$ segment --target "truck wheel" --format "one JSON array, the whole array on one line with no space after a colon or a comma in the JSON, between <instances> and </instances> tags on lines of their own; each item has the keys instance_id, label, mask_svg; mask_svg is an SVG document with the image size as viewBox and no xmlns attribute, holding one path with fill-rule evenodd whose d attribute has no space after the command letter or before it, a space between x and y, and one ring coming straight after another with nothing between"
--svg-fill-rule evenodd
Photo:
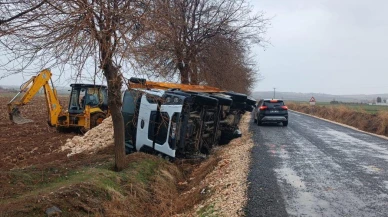
<instances>
[{"instance_id":1,"label":"truck wheel","mask_svg":"<svg viewBox=\"0 0 388 217\"><path fill-rule=\"evenodd\" d=\"M224 94L229 95L232 97L232 98L234 102L243 102L244 102L244 104L247 99L247 95L239 93L231 92L227 92Z\"/></svg>"},{"instance_id":2,"label":"truck wheel","mask_svg":"<svg viewBox=\"0 0 388 217\"><path fill-rule=\"evenodd\" d=\"M254 106L250 105L246 104L245 107L245 111L250 112L252 112L254 108L252 107Z\"/></svg>"},{"instance_id":3,"label":"truck wheel","mask_svg":"<svg viewBox=\"0 0 388 217\"><path fill-rule=\"evenodd\" d=\"M218 104L220 105L229 106L233 103L233 100L230 98L228 98L216 95L210 95L211 97L216 99L218 100Z\"/></svg>"},{"instance_id":4,"label":"truck wheel","mask_svg":"<svg viewBox=\"0 0 388 217\"><path fill-rule=\"evenodd\" d=\"M257 105L256 104L256 100L250 97L248 97L246 101L246 104L253 106Z\"/></svg>"},{"instance_id":5,"label":"truck wheel","mask_svg":"<svg viewBox=\"0 0 388 217\"><path fill-rule=\"evenodd\" d=\"M234 102L231 107L231 109L236 109L240 110L245 111L246 107L246 103L244 102Z\"/></svg>"},{"instance_id":6,"label":"truck wheel","mask_svg":"<svg viewBox=\"0 0 388 217\"><path fill-rule=\"evenodd\" d=\"M199 94L194 96L195 98L195 103L197 103L201 105L217 106L218 104L218 100L214 98L207 96L203 95L199 95Z\"/></svg>"},{"instance_id":7,"label":"truck wheel","mask_svg":"<svg viewBox=\"0 0 388 217\"><path fill-rule=\"evenodd\" d=\"M288 121L283 121L283 126L288 126Z\"/></svg>"},{"instance_id":8,"label":"truck wheel","mask_svg":"<svg viewBox=\"0 0 388 217\"><path fill-rule=\"evenodd\" d=\"M90 127L91 129L102 123L102 121L106 118L105 114L101 113L93 113L95 114L91 114L90 123Z\"/></svg>"}]
</instances>

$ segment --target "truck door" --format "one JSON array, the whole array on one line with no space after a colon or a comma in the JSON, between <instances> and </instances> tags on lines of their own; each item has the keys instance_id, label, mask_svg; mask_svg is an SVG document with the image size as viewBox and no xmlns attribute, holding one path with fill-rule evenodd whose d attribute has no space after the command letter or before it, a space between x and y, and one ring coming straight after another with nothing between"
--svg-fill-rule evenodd
<instances>
[{"instance_id":1,"label":"truck door","mask_svg":"<svg viewBox=\"0 0 388 217\"><path fill-rule=\"evenodd\" d=\"M153 120L157 111L157 101L147 100L147 94L143 94L142 98L141 99L140 107L138 115L137 129L136 138L136 150L138 151L144 146L153 147L153 138L149 136L150 124L154 122L156 120Z\"/></svg>"}]
</instances>

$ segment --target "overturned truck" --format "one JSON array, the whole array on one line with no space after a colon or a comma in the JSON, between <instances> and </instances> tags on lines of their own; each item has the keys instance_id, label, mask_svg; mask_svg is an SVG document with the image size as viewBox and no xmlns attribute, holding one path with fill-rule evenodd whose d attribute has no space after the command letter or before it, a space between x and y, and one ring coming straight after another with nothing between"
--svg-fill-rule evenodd
<instances>
[{"instance_id":1,"label":"overturned truck","mask_svg":"<svg viewBox=\"0 0 388 217\"><path fill-rule=\"evenodd\" d=\"M238 125L242 116L246 111L251 112L256 104L255 100L248 97L244 94L229 92L213 87L198 85L189 85L159 82L146 81L145 79L132 78L128 80L129 87L123 95L123 101L122 112L125 124L125 145L127 154L136 151L142 151L154 153L170 159L177 157L182 158L187 157L198 156L209 153L213 146L220 144L226 144L234 138L241 136Z\"/></svg>"}]
</instances>

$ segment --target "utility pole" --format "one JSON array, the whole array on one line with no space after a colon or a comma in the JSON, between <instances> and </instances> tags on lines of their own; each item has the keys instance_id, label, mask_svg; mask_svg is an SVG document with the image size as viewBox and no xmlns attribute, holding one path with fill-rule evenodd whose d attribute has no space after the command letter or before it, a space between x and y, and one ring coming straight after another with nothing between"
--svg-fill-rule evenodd
<instances>
[{"instance_id":1,"label":"utility pole","mask_svg":"<svg viewBox=\"0 0 388 217\"><path fill-rule=\"evenodd\" d=\"M275 99L275 92L276 88L272 88L274 89L273 99Z\"/></svg>"}]
</instances>

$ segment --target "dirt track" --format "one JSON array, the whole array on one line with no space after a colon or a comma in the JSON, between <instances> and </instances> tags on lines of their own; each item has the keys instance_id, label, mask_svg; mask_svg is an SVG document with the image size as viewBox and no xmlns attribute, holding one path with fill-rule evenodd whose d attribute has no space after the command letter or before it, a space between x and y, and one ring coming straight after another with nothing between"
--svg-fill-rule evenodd
<instances>
[{"instance_id":1,"label":"dirt track","mask_svg":"<svg viewBox=\"0 0 388 217\"><path fill-rule=\"evenodd\" d=\"M27 105L23 107L21 111L23 116L34 121L34 122L21 125L16 125L9 120L7 110L7 104L12 97L8 97L0 96L0 160L0 170L5 170L15 168L20 168L48 163L68 161L68 159L65 152L61 152L60 149L61 145L65 143L66 139L71 138L76 134L72 133L58 133L55 128L48 126L47 122L48 118L45 99L43 96L37 96ZM62 106L67 105L67 97L60 97Z\"/></svg>"}]
</instances>

